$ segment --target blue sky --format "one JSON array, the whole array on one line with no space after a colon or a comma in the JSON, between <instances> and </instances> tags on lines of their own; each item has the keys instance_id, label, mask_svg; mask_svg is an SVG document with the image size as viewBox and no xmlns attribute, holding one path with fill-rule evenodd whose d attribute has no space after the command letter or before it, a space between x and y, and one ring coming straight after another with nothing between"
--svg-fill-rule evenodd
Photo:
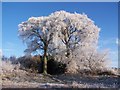
<instances>
[{"instance_id":1,"label":"blue sky","mask_svg":"<svg viewBox=\"0 0 120 90\"><path fill-rule=\"evenodd\" d=\"M2 3L2 45L3 55L7 56L9 57L10 55L21 56L25 54L23 53L26 47L25 45L19 37L18 39L18 24L22 22L22 21L26 21L28 18L33 16L35 17L42 16L46 16L56 11L63 10L74 13L75 12L79 13L83 13L87 14L89 18L90 18L94 21L97 26L101 28L99 42L99 46L98 48L99 50L108 49L110 50L110 54L109 54L112 61L113 61L112 66L117 66L118 54L118 49L116 41L118 37L118 7L117 3L113 2L115 3L94 3L93 2L87 3L67 3L69 2L65 3L43 3L38 2L36 3L10 3L6 2Z\"/></svg>"}]
</instances>

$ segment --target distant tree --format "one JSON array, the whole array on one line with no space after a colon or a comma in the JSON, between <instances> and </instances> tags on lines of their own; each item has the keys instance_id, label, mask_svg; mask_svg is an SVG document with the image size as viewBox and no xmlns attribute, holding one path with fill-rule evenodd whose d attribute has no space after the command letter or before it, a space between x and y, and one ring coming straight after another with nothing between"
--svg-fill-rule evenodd
<instances>
[{"instance_id":1,"label":"distant tree","mask_svg":"<svg viewBox=\"0 0 120 90\"><path fill-rule=\"evenodd\" d=\"M17 60L16 56L10 56L9 59L12 63L13 62Z\"/></svg>"},{"instance_id":2,"label":"distant tree","mask_svg":"<svg viewBox=\"0 0 120 90\"><path fill-rule=\"evenodd\" d=\"M7 57L3 55L2 54L2 59L3 61L7 61L8 59L8 57Z\"/></svg>"}]
</instances>

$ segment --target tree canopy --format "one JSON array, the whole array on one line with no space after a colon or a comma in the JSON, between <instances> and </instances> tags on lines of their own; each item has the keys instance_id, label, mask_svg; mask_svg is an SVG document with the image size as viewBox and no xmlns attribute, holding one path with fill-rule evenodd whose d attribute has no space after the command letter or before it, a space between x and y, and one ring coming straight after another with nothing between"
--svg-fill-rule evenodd
<instances>
[{"instance_id":1,"label":"tree canopy","mask_svg":"<svg viewBox=\"0 0 120 90\"><path fill-rule=\"evenodd\" d=\"M47 64L46 59L45 61L46 56L48 56L49 55L54 57L58 59L56 60L66 60L69 62L70 62L72 57L75 56L75 52L77 51L78 52L76 49L82 50L83 48L87 50L88 49L92 49L96 50L98 41L100 28L94 24L94 20L93 22L86 14L70 13L65 11L57 11L47 16L33 17L30 18L26 21L19 24L19 35L22 39L27 45L27 49L25 51L26 53L41 52L43 53L45 63ZM79 52L78 56L80 54Z\"/></svg>"}]
</instances>

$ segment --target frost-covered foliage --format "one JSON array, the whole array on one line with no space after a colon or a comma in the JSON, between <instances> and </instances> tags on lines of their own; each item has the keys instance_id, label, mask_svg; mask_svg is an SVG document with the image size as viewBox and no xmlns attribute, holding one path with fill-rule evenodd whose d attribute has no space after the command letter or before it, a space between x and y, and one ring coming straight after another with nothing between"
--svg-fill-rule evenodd
<instances>
[{"instance_id":1,"label":"frost-covered foliage","mask_svg":"<svg viewBox=\"0 0 120 90\"><path fill-rule=\"evenodd\" d=\"M103 67L106 67L105 63L106 65L108 58L107 54L108 56L108 51L105 51L99 52L95 50L93 49L95 48L85 49L87 48L83 48L79 50L79 48L78 50L77 48L73 54L73 58L76 58L76 60L81 60L76 62L80 64L81 62L81 66L79 67L83 68L84 67L92 69L99 68L99 69Z\"/></svg>"},{"instance_id":2,"label":"frost-covered foliage","mask_svg":"<svg viewBox=\"0 0 120 90\"><path fill-rule=\"evenodd\" d=\"M57 11L48 16L44 17L32 17L28 19L28 21L23 22L20 24L19 25L19 36L22 37L23 41L27 41L26 42L28 46L28 48L26 51L31 53L32 52L41 49L43 49L44 44L48 44L48 52L51 53L52 53L53 48L61 47L60 48L60 49L64 48L71 49L76 47L79 43L79 45L88 47L89 46L93 46L97 44L97 41L100 29L95 25L94 26L94 22L90 19L85 14L69 13L65 11ZM50 44L53 43L52 45Z\"/></svg>"},{"instance_id":3,"label":"frost-covered foliage","mask_svg":"<svg viewBox=\"0 0 120 90\"><path fill-rule=\"evenodd\" d=\"M73 58L76 62L79 69L78 70L78 71L86 69L92 72L101 71L99 72L107 71L107 69L110 64L111 63L108 63L109 58L108 57L108 51L105 51L99 52L95 50L93 49L95 48L85 49L87 48L83 48L79 50L79 48L78 50L77 48L73 54Z\"/></svg>"},{"instance_id":4,"label":"frost-covered foliage","mask_svg":"<svg viewBox=\"0 0 120 90\"><path fill-rule=\"evenodd\" d=\"M67 67L68 73L74 73L81 72L85 73L84 70L90 71L92 73L97 73L95 74L99 73L96 71L102 72L107 71L111 71L107 69L109 69L110 62L110 58L109 60L108 55L109 54L108 50L103 50L101 53L99 50L99 52L93 48L87 48L87 50L84 46L84 48L79 47L75 49L74 52L73 51L69 58L66 58L65 54L63 52L56 56L57 60L66 64L67 64Z\"/></svg>"},{"instance_id":5,"label":"frost-covered foliage","mask_svg":"<svg viewBox=\"0 0 120 90\"><path fill-rule=\"evenodd\" d=\"M19 35L22 39L27 45L27 49L24 51L28 53L39 52L43 52L44 60L45 61L46 60L45 57L47 56L51 56L56 60L66 64L67 66L67 71L71 73L75 73L80 70L83 69L90 69L92 72L92 70L105 69L106 67L107 54L105 53L101 53L97 51L97 46L99 35L100 28L98 28L92 20L86 15L85 14L71 13L64 11L56 11L48 16L34 17L29 18L28 20L19 24ZM46 62L43 63L46 64Z\"/></svg>"},{"instance_id":6,"label":"frost-covered foliage","mask_svg":"<svg viewBox=\"0 0 120 90\"><path fill-rule=\"evenodd\" d=\"M59 49L63 49L62 48L67 51L65 52L67 53L65 53L67 57L69 57L71 52L74 50L75 50L75 48L79 46L82 47L91 47L91 46L95 48L96 48L97 43L99 35L99 33L100 29L96 26L92 20L87 17L88 16L84 14L70 13L63 11L58 11L60 12L56 12L51 15L52 16L59 19L57 20L58 24L56 26L57 31L58 29L57 35L58 33L57 38L56 42L55 42L58 47L62 47Z\"/></svg>"},{"instance_id":7,"label":"frost-covered foliage","mask_svg":"<svg viewBox=\"0 0 120 90\"><path fill-rule=\"evenodd\" d=\"M2 62L2 66L0 68L1 68L3 73L5 74L6 73L11 73L15 70L18 70L20 68L20 64L13 65L11 62L12 61L0 61Z\"/></svg>"},{"instance_id":8,"label":"frost-covered foliage","mask_svg":"<svg viewBox=\"0 0 120 90\"><path fill-rule=\"evenodd\" d=\"M21 78L19 77L24 78L26 78L24 77L28 75L28 72L24 71L26 70L21 70L20 68L20 64L12 64L11 61L1 61L2 63L1 62L2 66L0 67L2 71L2 73L0 75L1 76L3 81L6 80L11 80L13 78ZM16 79L16 81L17 81L17 80Z\"/></svg>"},{"instance_id":9,"label":"frost-covered foliage","mask_svg":"<svg viewBox=\"0 0 120 90\"><path fill-rule=\"evenodd\" d=\"M2 75L2 81L1 79L2 83L1 84L3 88L57 88L55 87L60 88L82 88L80 87L85 88L101 88L99 87L108 88L115 88L120 87L117 85L119 85L118 83L119 77L103 76L83 77L85 76L74 75L68 74L70 75L61 75L49 76L51 75L45 76L41 74L32 73L24 71L19 69L19 65L15 65L10 63L12 62L8 62L2 61L2 67L1 67L4 73L1 73L0 76Z\"/></svg>"},{"instance_id":10,"label":"frost-covered foliage","mask_svg":"<svg viewBox=\"0 0 120 90\"><path fill-rule=\"evenodd\" d=\"M2 74L2 78L7 77L9 75L14 74L15 69L16 70L19 70L19 65L14 65L10 63L12 62L8 61L1 61L1 65L2 64L0 68L1 68L2 71L1 76Z\"/></svg>"},{"instance_id":11,"label":"frost-covered foliage","mask_svg":"<svg viewBox=\"0 0 120 90\"><path fill-rule=\"evenodd\" d=\"M27 43L28 49L24 50L26 51L24 52L31 53L35 51L36 52L38 50L44 50L45 46L48 47L49 43L51 43L51 41L53 37L53 31L54 33L53 29L49 29L53 26L49 27L48 28L46 24L49 23L49 18L45 17L37 17L39 18L35 17L32 17L27 20L29 21L23 22L20 24L19 25L19 35L23 40L24 41Z\"/></svg>"}]
</instances>

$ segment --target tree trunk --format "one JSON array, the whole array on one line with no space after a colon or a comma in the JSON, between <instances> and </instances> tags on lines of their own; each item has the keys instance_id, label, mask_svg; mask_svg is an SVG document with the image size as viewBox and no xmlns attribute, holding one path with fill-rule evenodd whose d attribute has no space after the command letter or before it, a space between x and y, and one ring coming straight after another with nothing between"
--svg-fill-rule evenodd
<instances>
[{"instance_id":1,"label":"tree trunk","mask_svg":"<svg viewBox=\"0 0 120 90\"><path fill-rule=\"evenodd\" d=\"M66 53L66 57L69 58L70 54L70 50L68 44L66 44L66 49L67 49Z\"/></svg>"},{"instance_id":2,"label":"tree trunk","mask_svg":"<svg viewBox=\"0 0 120 90\"><path fill-rule=\"evenodd\" d=\"M48 57L44 56L44 61L43 72L45 74L47 74L47 58Z\"/></svg>"},{"instance_id":3,"label":"tree trunk","mask_svg":"<svg viewBox=\"0 0 120 90\"><path fill-rule=\"evenodd\" d=\"M47 46L45 46L44 51L44 59L43 72L45 74L47 74Z\"/></svg>"}]
</instances>

